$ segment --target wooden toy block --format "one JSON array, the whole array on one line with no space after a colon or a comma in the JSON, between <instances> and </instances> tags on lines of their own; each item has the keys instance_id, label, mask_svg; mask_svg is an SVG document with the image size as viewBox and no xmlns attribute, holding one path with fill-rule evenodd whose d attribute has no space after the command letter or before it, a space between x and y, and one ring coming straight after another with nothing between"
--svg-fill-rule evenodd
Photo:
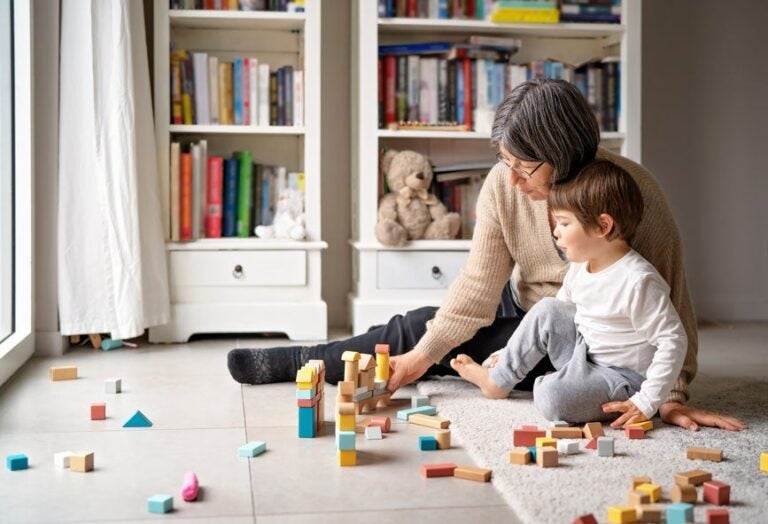
<instances>
[{"instance_id":1,"label":"wooden toy block","mask_svg":"<svg viewBox=\"0 0 768 524\"><path fill-rule=\"evenodd\" d=\"M426 478L447 477L452 477L457 466L452 463L443 463L441 464L425 464L421 465L421 476Z\"/></svg>"},{"instance_id":2,"label":"wooden toy block","mask_svg":"<svg viewBox=\"0 0 768 524\"><path fill-rule=\"evenodd\" d=\"M105 380L105 393L112 394L117 394L121 393L121 378L111 378Z\"/></svg>"},{"instance_id":3,"label":"wooden toy block","mask_svg":"<svg viewBox=\"0 0 768 524\"><path fill-rule=\"evenodd\" d=\"M417 408L423 406L429 406L429 399L427 396L419 395L413 395L411 398L411 408Z\"/></svg>"},{"instance_id":4,"label":"wooden toy block","mask_svg":"<svg viewBox=\"0 0 768 524\"><path fill-rule=\"evenodd\" d=\"M723 458L723 453L722 449L714 448L690 447L686 449L686 455L688 459L696 459L717 462L721 462Z\"/></svg>"},{"instance_id":5,"label":"wooden toy block","mask_svg":"<svg viewBox=\"0 0 768 524\"><path fill-rule=\"evenodd\" d=\"M187 472L184 476L181 491L182 498L187 502L193 501L197 499L199 490L199 482L197 477L194 472Z\"/></svg>"},{"instance_id":6,"label":"wooden toy block","mask_svg":"<svg viewBox=\"0 0 768 524\"><path fill-rule=\"evenodd\" d=\"M81 452L73 454L70 458L70 470L76 472L91 472L94 468L94 452Z\"/></svg>"},{"instance_id":7,"label":"wooden toy block","mask_svg":"<svg viewBox=\"0 0 768 524\"><path fill-rule=\"evenodd\" d=\"M373 388L373 382L374 376L371 372L367 371L359 371L358 376L358 382L360 386L372 392Z\"/></svg>"},{"instance_id":8,"label":"wooden toy block","mask_svg":"<svg viewBox=\"0 0 768 524\"><path fill-rule=\"evenodd\" d=\"M595 450L597 449L598 439L599 437L596 438L592 438L591 440L587 441L589 442L585 445L585 449L591 449Z\"/></svg>"},{"instance_id":9,"label":"wooden toy block","mask_svg":"<svg viewBox=\"0 0 768 524\"><path fill-rule=\"evenodd\" d=\"M346 361L344 364L344 381L353 381L356 388L358 385L358 379L359 369L357 361Z\"/></svg>"},{"instance_id":10,"label":"wooden toy block","mask_svg":"<svg viewBox=\"0 0 768 524\"><path fill-rule=\"evenodd\" d=\"M697 494L696 487L692 485L679 485L675 484L670 491L669 499L675 502L695 503L697 500Z\"/></svg>"},{"instance_id":11,"label":"wooden toy block","mask_svg":"<svg viewBox=\"0 0 768 524\"><path fill-rule=\"evenodd\" d=\"M510 451L509 456L509 460L510 464L526 465L531 463L531 454L528 448L518 447Z\"/></svg>"},{"instance_id":12,"label":"wooden toy block","mask_svg":"<svg viewBox=\"0 0 768 524\"><path fill-rule=\"evenodd\" d=\"M14 454L6 456L6 465L8 470L13 471L28 469L28 457L24 454Z\"/></svg>"},{"instance_id":13,"label":"wooden toy block","mask_svg":"<svg viewBox=\"0 0 768 524\"><path fill-rule=\"evenodd\" d=\"M89 339L94 349L99 349L102 345L102 338L100 334L89 334Z\"/></svg>"},{"instance_id":14,"label":"wooden toy block","mask_svg":"<svg viewBox=\"0 0 768 524\"><path fill-rule=\"evenodd\" d=\"M435 437L437 441L438 447L440 449L450 449L451 445L451 434L450 429L437 429L435 433Z\"/></svg>"},{"instance_id":15,"label":"wooden toy block","mask_svg":"<svg viewBox=\"0 0 768 524\"><path fill-rule=\"evenodd\" d=\"M560 439L558 438L571 439L579 439L583 438L583 432L581 428L577 427L552 427L547 432L547 436L551 438Z\"/></svg>"},{"instance_id":16,"label":"wooden toy block","mask_svg":"<svg viewBox=\"0 0 768 524\"><path fill-rule=\"evenodd\" d=\"M608 521L613 524L619 524L632 523L636 522L636 510L633 506L612 506L608 508Z\"/></svg>"},{"instance_id":17,"label":"wooden toy block","mask_svg":"<svg viewBox=\"0 0 768 524\"><path fill-rule=\"evenodd\" d=\"M557 448L558 452L562 454L567 455L578 453L579 449L579 443L575 441L571 441L557 440Z\"/></svg>"},{"instance_id":18,"label":"wooden toy block","mask_svg":"<svg viewBox=\"0 0 768 524\"><path fill-rule=\"evenodd\" d=\"M300 389L312 389L313 384L317 383L317 373L315 367L305 366L297 370L296 381L297 384Z\"/></svg>"},{"instance_id":19,"label":"wooden toy block","mask_svg":"<svg viewBox=\"0 0 768 524\"><path fill-rule=\"evenodd\" d=\"M627 426L625 429L625 434L628 439L645 439L645 431L642 427Z\"/></svg>"},{"instance_id":20,"label":"wooden toy block","mask_svg":"<svg viewBox=\"0 0 768 524\"><path fill-rule=\"evenodd\" d=\"M266 443L262 441L253 441L238 447L238 455L241 457L247 457L249 458L258 456L266 451Z\"/></svg>"},{"instance_id":21,"label":"wooden toy block","mask_svg":"<svg viewBox=\"0 0 768 524\"><path fill-rule=\"evenodd\" d=\"M731 488L728 484L715 480L705 481L703 485L703 501L720 506L723 505L728 505L730 501L730 492Z\"/></svg>"},{"instance_id":22,"label":"wooden toy block","mask_svg":"<svg viewBox=\"0 0 768 524\"><path fill-rule=\"evenodd\" d=\"M565 421L551 421L549 425L550 425L550 428L565 427L570 427L569 423Z\"/></svg>"},{"instance_id":23,"label":"wooden toy block","mask_svg":"<svg viewBox=\"0 0 768 524\"><path fill-rule=\"evenodd\" d=\"M667 518L666 520L667 524L686 524L694 521L693 505L688 503L675 503L667 506L666 513Z\"/></svg>"},{"instance_id":24,"label":"wooden toy block","mask_svg":"<svg viewBox=\"0 0 768 524\"><path fill-rule=\"evenodd\" d=\"M539 447L536 452L536 461L537 465L544 468L549 467L554 467L558 466L558 453L556 448L548 447Z\"/></svg>"},{"instance_id":25,"label":"wooden toy block","mask_svg":"<svg viewBox=\"0 0 768 524\"><path fill-rule=\"evenodd\" d=\"M539 448L544 447L548 447L557 448L557 440L553 438L548 437L539 437L535 439L535 447Z\"/></svg>"},{"instance_id":26,"label":"wooden toy block","mask_svg":"<svg viewBox=\"0 0 768 524\"><path fill-rule=\"evenodd\" d=\"M316 396L317 392L315 388L309 389L301 389L297 388L296 393L296 398L299 400L310 400Z\"/></svg>"},{"instance_id":27,"label":"wooden toy block","mask_svg":"<svg viewBox=\"0 0 768 524\"><path fill-rule=\"evenodd\" d=\"M518 447L522 446L525 447L536 446L536 439L542 437L546 437L546 432L535 427L528 426L524 426L520 428L513 430L513 446Z\"/></svg>"},{"instance_id":28,"label":"wooden toy block","mask_svg":"<svg viewBox=\"0 0 768 524\"><path fill-rule=\"evenodd\" d=\"M340 431L336 433L336 446L337 450L347 451L356 449L356 435L354 431Z\"/></svg>"},{"instance_id":29,"label":"wooden toy block","mask_svg":"<svg viewBox=\"0 0 768 524\"><path fill-rule=\"evenodd\" d=\"M364 386L363 390L356 393L353 398L353 402L360 403L360 409L366 403L361 401L369 400L372 397L373 393L372 391L368 390Z\"/></svg>"},{"instance_id":30,"label":"wooden toy block","mask_svg":"<svg viewBox=\"0 0 768 524\"><path fill-rule=\"evenodd\" d=\"M592 439L602 436L604 436L604 433L601 422L591 422L584 425L583 432L585 438Z\"/></svg>"},{"instance_id":31,"label":"wooden toy block","mask_svg":"<svg viewBox=\"0 0 768 524\"><path fill-rule=\"evenodd\" d=\"M387 416L372 416L371 419L370 425L378 426L382 428L382 433L389 433L391 428L391 419Z\"/></svg>"},{"instance_id":32,"label":"wooden toy block","mask_svg":"<svg viewBox=\"0 0 768 524\"><path fill-rule=\"evenodd\" d=\"M78 379L77 366L52 366L49 370L50 379L53 381Z\"/></svg>"},{"instance_id":33,"label":"wooden toy block","mask_svg":"<svg viewBox=\"0 0 768 524\"><path fill-rule=\"evenodd\" d=\"M162 514L167 513L173 510L173 497L169 495L158 494L148 498L147 503L148 511L151 513Z\"/></svg>"},{"instance_id":34,"label":"wooden toy block","mask_svg":"<svg viewBox=\"0 0 768 524\"><path fill-rule=\"evenodd\" d=\"M337 455L339 466L345 467L350 466L356 466L357 458L357 452L352 450L338 450Z\"/></svg>"},{"instance_id":35,"label":"wooden toy block","mask_svg":"<svg viewBox=\"0 0 768 524\"><path fill-rule=\"evenodd\" d=\"M355 428L355 432L358 433L365 433L366 428L371 425L371 417L364 417L366 418L360 420L356 422Z\"/></svg>"},{"instance_id":36,"label":"wooden toy block","mask_svg":"<svg viewBox=\"0 0 768 524\"><path fill-rule=\"evenodd\" d=\"M381 427L377 426L369 426L365 428L365 435L368 440L379 440L383 439Z\"/></svg>"},{"instance_id":37,"label":"wooden toy block","mask_svg":"<svg viewBox=\"0 0 768 524\"><path fill-rule=\"evenodd\" d=\"M298 438L314 438L316 435L316 408L309 406L311 407L298 407Z\"/></svg>"},{"instance_id":38,"label":"wooden toy block","mask_svg":"<svg viewBox=\"0 0 768 524\"><path fill-rule=\"evenodd\" d=\"M612 437L602 436L604 437L598 437L597 442L597 452L598 456L603 457L614 457L614 438Z\"/></svg>"},{"instance_id":39,"label":"wooden toy block","mask_svg":"<svg viewBox=\"0 0 768 524\"><path fill-rule=\"evenodd\" d=\"M120 339L113 339L107 338L102 340L100 348L101 347L102 351L109 351L117 349L124 347L124 342Z\"/></svg>"},{"instance_id":40,"label":"wooden toy block","mask_svg":"<svg viewBox=\"0 0 768 524\"><path fill-rule=\"evenodd\" d=\"M637 514L637 521L644 523L661 523L664 515L664 509L662 506L653 504L643 504L636 506Z\"/></svg>"},{"instance_id":41,"label":"wooden toy block","mask_svg":"<svg viewBox=\"0 0 768 524\"><path fill-rule=\"evenodd\" d=\"M389 379L390 365L389 348L388 350L388 346L386 352L382 352L376 351L376 365L375 378L379 381L383 381L385 382Z\"/></svg>"},{"instance_id":42,"label":"wooden toy block","mask_svg":"<svg viewBox=\"0 0 768 524\"><path fill-rule=\"evenodd\" d=\"M490 469L470 466L457 466L454 471L454 477L469 480L480 482L489 482L491 478L492 472Z\"/></svg>"},{"instance_id":43,"label":"wooden toy block","mask_svg":"<svg viewBox=\"0 0 768 524\"><path fill-rule=\"evenodd\" d=\"M337 415L337 430L344 431L355 431L356 419L355 415Z\"/></svg>"},{"instance_id":44,"label":"wooden toy block","mask_svg":"<svg viewBox=\"0 0 768 524\"><path fill-rule=\"evenodd\" d=\"M729 513L727 509L721 508L715 508L711 509L707 509L706 514L706 524L729 524Z\"/></svg>"},{"instance_id":45,"label":"wooden toy block","mask_svg":"<svg viewBox=\"0 0 768 524\"><path fill-rule=\"evenodd\" d=\"M768 453L761 453L760 457L759 468L761 472L768 472Z\"/></svg>"},{"instance_id":46,"label":"wooden toy block","mask_svg":"<svg viewBox=\"0 0 768 524\"><path fill-rule=\"evenodd\" d=\"M537 460L537 449L535 446L531 446L527 448L529 450L531 457L531 461L535 463Z\"/></svg>"},{"instance_id":47,"label":"wooden toy block","mask_svg":"<svg viewBox=\"0 0 768 524\"><path fill-rule=\"evenodd\" d=\"M647 484L639 484L634 490L646 493L649 495L651 503L657 502L661 499L662 491L660 485L654 484L649 483Z\"/></svg>"},{"instance_id":48,"label":"wooden toy block","mask_svg":"<svg viewBox=\"0 0 768 524\"><path fill-rule=\"evenodd\" d=\"M355 387L356 381L350 381L344 380L346 381L340 381L338 384L339 393L342 395L346 395L353 396L355 393L356 385Z\"/></svg>"},{"instance_id":49,"label":"wooden toy block","mask_svg":"<svg viewBox=\"0 0 768 524\"><path fill-rule=\"evenodd\" d=\"M102 420L106 419L106 403L92 403L90 407L90 420Z\"/></svg>"},{"instance_id":50,"label":"wooden toy block","mask_svg":"<svg viewBox=\"0 0 768 524\"><path fill-rule=\"evenodd\" d=\"M433 436L422 435L424 436L418 436L419 448L422 451L433 451L438 449L438 444L436 438Z\"/></svg>"},{"instance_id":51,"label":"wooden toy block","mask_svg":"<svg viewBox=\"0 0 768 524\"><path fill-rule=\"evenodd\" d=\"M319 394L308 400L303 399L297 400L297 407L306 408L310 408L316 406L320 403L321 397Z\"/></svg>"},{"instance_id":52,"label":"wooden toy block","mask_svg":"<svg viewBox=\"0 0 768 524\"><path fill-rule=\"evenodd\" d=\"M690 485L699 486L707 481L712 480L712 473L702 470L697 469L689 471L677 473L674 478L676 484L681 485Z\"/></svg>"},{"instance_id":53,"label":"wooden toy block","mask_svg":"<svg viewBox=\"0 0 768 524\"><path fill-rule=\"evenodd\" d=\"M643 504L650 504L650 495L647 493L635 490L631 490L628 494L628 504L631 506L637 506Z\"/></svg>"},{"instance_id":54,"label":"wooden toy block","mask_svg":"<svg viewBox=\"0 0 768 524\"><path fill-rule=\"evenodd\" d=\"M417 413L429 415L436 415L437 412L435 407L431 406L420 406L420 407L401 410L397 411L397 418L401 420L408 420L410 416Z\"/></svg>"},{"instance_id":55,"label":"wooden toy block","mask_svg":"<svg viewBox=\"0 0 768 524\"><path fill-rule=\"evenodd\" d=\"M337 413L341 415L355 415L355 407L354 403L350 402L338 402L337 405Z\"/></svg>"},{"instance_id":56,"label":"wooden toy block","mask_svg":"<svg viewBox=\"0 0 768 524\"><path fill-rule=\"evenodd\" d=\"M387 344L376 344L375 347L375 352L377 355L382 354L390 355L390 346Z\"/></svg>"},{"instance_id":57,"label":"wooden toy block","mask_svg":"<svg viewBox=\"0 0 768 524\"><path fill-rule=\"evenodd\" d=\"M123 427L151 427L152 423L139 409L123 424Z\"/></svg>"},{"instance_id":58,"label":"wooden toy block","mask_svg":"<svg viewBox=\"0 0 768 524\"><path fill-rule=\"evenodd\" d=\"M417 413L409 416L408 421L409 423L432 428L435 429L447 429L450 425L450 420L434 415L426 415Z\"/></svg>"},{"instance_id":59,"label":"wooden toy block","mask_svg":"<svg viewBox=\"0 0 768 524\"><path fill-rule=\"evenodd\" d=\"M632 487L633 491L638 485L643 484L651 484L652 482L651 478L647 476L637 476L632 478Z\"/></svg>"},{"instance_id":60,"label":"wooden toy block","mask_svg":"<svg viewBox=\"0 0 768 524\"><path fill-rule=\"evenodd\" d=\"M358 364L361 373L369 371L374 369L376 365L376 361L374 356L370 354L361 354Z\"/></svg>"},{"instance_id":61,"label":"wooden toy block","mask_svg":"<svg viewBox=\"0 0 768 524\"><path fill-rule=\"evenodd\" d=\"M640 422L639 422L628 425L628 427L638 427L642 428L645 432L651 431L653 428L653 422L649 420L646 421Z\"/></svg>"},{"instance_id":62,"label":"wooden toy block","mask_svg":"<svg viewBox=\"0 0 768 524\"><path fill-rule=\"evenodd\" d=\"M341 357L341 360L345 362L356 362L360 360L362 355L358 352L354 351L344 351Z\"/></svg>"},{"instance_id":63,"label":"wooden toy block","mask_svg":"<svg viewBox=\"0 0 768 524\"><path fill-rule=\"evenodd\" d=\"M578 517L571 523L574 524L598 524L597 520L596 519L593 515L594 514L586 514Z\"/></svg>"},{"instance_id":64,"label":"wooden toy block","mask_svg":"<svg viewBox=\"0 0 768 524\"><path fill-rule=\"evenodd\" d=\"M65 451L63 452L59 452L54 454L54 463L57 467L61 469L65 469L70 467L70 458L75 454L71 451Z\"/></svg>"}]
</instances>

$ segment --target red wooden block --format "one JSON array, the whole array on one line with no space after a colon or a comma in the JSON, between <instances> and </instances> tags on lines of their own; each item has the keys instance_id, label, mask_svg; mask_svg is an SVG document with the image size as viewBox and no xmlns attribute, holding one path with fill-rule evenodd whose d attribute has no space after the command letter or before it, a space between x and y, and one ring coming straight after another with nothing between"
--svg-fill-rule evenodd
<instances>
[{"instance_id":1,"label":"red wooden block","mask_svg":"<svg viewBox=\"0 0 768 524\"><path fill-rule=\"evenodd\" d=\"M391 419L387 416L371 416L369 426L377 426L381 427L382 433L386 433L390 432L391 426Z\"/></svg>"},{"instance_id":2,"label":"red wooden block","mask_svg":"<svg viewBox=\"0 0 768 524\"><path fill-rule=\"evenodd\" d=\"M453 476L456 465L452 463L445 463L443 464L423 464L421 468L421 475L426 478L445 477Z\"/></svg>"},{"instance_id":3,"label":"red wooden block","mask_svg":"<svg viewBox=\"0 0 768 524\"><path fill-rule=\"evenodd\" d=\"M320 399L320 393L318 393L311 399L297 399L297 403L298 407L312 407L318 404L318 403Z\"/></svg>"},{"instance_id":4,"label":"red wooden block","mask_svg":"<svg viewBox=\"0 0 768 524\"><path fill-rule=\"evenodd\" d=\"M625 435L630 439L644 439L645 434L645 430L640 427L625 427Z\"/></svg>"},{"instance_id":5,"label":"red wooden block","mask_svg":"<svg viewBox=\"0 0 768 524\"><path fill-rule=\"evenodd\" d=\"M708 509L706 512L706 524L729 524L729 513L727 509L721 508L716 509Z\"/></svg>"},{"instance_id":6,"label":"red wooden block","mask_svg":"<svg viewBox=\"0 0 768 524\"><path fill-rule=\"evenodd\" d=\"M389 354L390 352L390 346L387 344L376 344L375 347L375 353L380 354Z\"/></svg>"},{"instance_id":7,"label":"red wooden block","mask_svg":"<svg viewBox=\"0 0 768 524\"><path fill-rule=\"evenodd\" d=\"M523 426L522 428L513 430L513 447L531 447L536 445L536 438L542 437L546 437L546 431L530 426Z\"/></svg>"},{"instance_id":8,"label":"red wooden block","mask_svg":"<svg viewBox=\"0 0 768 524\"><path fill-rule=\"evenodd\" d=\"M703 483L703 500L712 504L721 505L728 505L730 497L730 485L724 483L716 480L711 480Z\"/></svg>"},{"instance_id":9,"label":"red wooden block","mask_svg":"<svg viewBox=\"0 0 768 524\"><path fill-rule=\"evenodd\" d=\"M104 420L106 417L106 403L91 403L91 420Z\"/></svg>"},{"instance_id":10,"label":"red wooden block","mask_svg":"<svg viewBox=\"0 0 768 524\"><path fill-rule=\"evenodd\" d=\"M598 524L597 521L593 515L594 514L587 514L578 517L574 520L572 524Z\"/></svg>"},{"instance_id":11,"label":"red wooden block","mask_svg":"<svg viewBox=\"0 0 768 524\"><path fill-rule=\"evenodd\" d=\"M585 446L586 449L591 449L596 450L597 448L597 438L594 438L590 440Z\"/></svg>"}]
</instances>

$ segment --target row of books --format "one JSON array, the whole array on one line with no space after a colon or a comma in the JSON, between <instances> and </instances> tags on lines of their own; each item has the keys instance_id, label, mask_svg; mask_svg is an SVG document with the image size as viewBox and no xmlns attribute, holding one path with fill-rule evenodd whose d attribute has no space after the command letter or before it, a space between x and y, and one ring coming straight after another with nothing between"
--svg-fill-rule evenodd
<instances>
[{"instance_id":1,"label":"row of books","mask_svg":"<svg viewBox=\"0 0 768 524\"><path fill-rule=\"evenodd\" d=\"M494 2L489 0L378 0L378 13L380 18L389 18L393 17L404 18L464 19L472 19L483 20L492 10Z\"/></svg>"},{"instance_id":2,"label":"row of books","mask_svg":"<svg viewBox=\"0 0 768 524\"><path fill-rule=\"evenodd\" d=\"M225 61L203 52L189 52L183 49L172 51L170 63L171 97L172 104L171 119L172 124L223 125L302 126L304 122L304 82L303 71L296 70L290 65L283 66L274 71L270 70L270 65L255 58L236 57L231 61Z\"/></svg>"},{"instance_id":3,"label":"row of books","mask_svg":"<svg viewBox=\"0 0 768 524\"><path fill-rule=\"evenodd\" d=\"M575 65L553 60L537 60L523 64L511 64L490 59L448 58L426 54L393 55L387 54L379 57L379 128L384 129L398 129L405 123L413 128L414 123L433 126L449 125L453 129L472 130L485 133L490 132L495 109L509 92L522 82L537 78L560 78L575 84L586 98L594 110L603 131L617 131L620 109L620 65L618 59L612 58Z\"/></svg>"},{"instance_id":4,"label":"row of books","mask_svg":"<svg viewBox=\"0 0 768 524\"><path fill-rule=\"evenodd\" d=\"M206 140L195 142L186 143L172 142L170 153L170 237L172 241L188 241L201 238L252 237L257 225L272 225L277 198L283 190L290 188L304 193L304 173L288 172L286 167L255 162L250 151L238 151L228 157L209 155Z\"/></svg>"},{"instance_id":5,"label":"row of books","mask_svg":"<svg viewBox=\"0 0 768 524\"><path fill-rule=\"evenodd\" d=\"M456 235L458 239L471 239L473 234L476 221L476 210L477 200L483 183L487 174L494 165L491 163L469 163L433 167L434 178L432 191L440 198L449 211L458 213L461 218L460 232Z\"/></svg>"},{"instance_id":6,"label":"row of books","mask_svg":"<svg viewBox=\"0 0 768 524\"><path fill-rule=\"evenodd\" d=\"M302 12L304 9L304 0L201 0L170 0L170 8L178 10L200 10L265 11Z\"/></svg>"}]
</instances>

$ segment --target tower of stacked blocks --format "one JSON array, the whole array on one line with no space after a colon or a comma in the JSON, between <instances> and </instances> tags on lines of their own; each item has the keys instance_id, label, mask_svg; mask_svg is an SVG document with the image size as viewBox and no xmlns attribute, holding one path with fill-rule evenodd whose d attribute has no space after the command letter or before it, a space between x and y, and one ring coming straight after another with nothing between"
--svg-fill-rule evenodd
<instances>
[{"instance_id":1,"label":"tower of stacked blocks","mask_svg":"<svg viewBox=\"0 0 768 524\"><path fill-rule=\"evenodd\" d=\"M297 386L298 424L298 437L303 438L313 438L320 433L324 418L324 390L325 368L323 360L311 360L297 372L296 380Z\"/></svg>"}]
</instances>

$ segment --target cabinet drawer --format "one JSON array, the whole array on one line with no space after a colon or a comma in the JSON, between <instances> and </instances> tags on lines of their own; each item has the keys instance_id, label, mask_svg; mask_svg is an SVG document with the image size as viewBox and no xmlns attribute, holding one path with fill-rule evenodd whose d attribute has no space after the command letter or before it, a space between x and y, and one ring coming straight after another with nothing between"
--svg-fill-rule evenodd
<instances>
[{"instance_id":1,"label":"cabinet drawer","mask_svg":"<svg viewBox=\"0 0 768 524\"><path fill-rule=\"evenodd\" d=\"M301 250L294 251L172 251L169 258L171 286L302 286L307 284L307 265L306 252Z\"/></svg>"},{"instance_id":2,"label":"cabinet drawer","mask_svg":"<svg viewBox=\"0 0 768 524\"><path fill-rule=\"evenodd\" d=\"M460 269L465 264L469 252L461 251L379 251L377 255L377 288L382 289L437 289L446 288L458 274Z\"/></svg>"}]
</instances>

